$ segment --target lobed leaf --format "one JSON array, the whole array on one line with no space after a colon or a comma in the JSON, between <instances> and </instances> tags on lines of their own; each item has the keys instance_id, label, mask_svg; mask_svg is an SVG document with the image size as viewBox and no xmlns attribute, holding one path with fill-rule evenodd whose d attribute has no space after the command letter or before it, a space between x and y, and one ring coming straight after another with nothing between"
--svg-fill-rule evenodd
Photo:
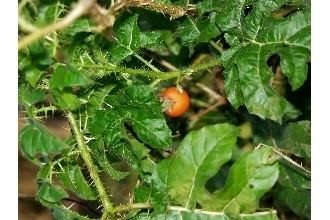
<instances>
[{"instance_id":1,"label":"lobed leaf","mask_svg":"<svg viewBox=\"0 0 330 220\"><path fill-rule=\"evenodd\" d=\"M66 208L60 207L54 207L56 208L52 208L51 211L55 219L62 220L89 220L91 219L80 215L77 213Z\"/></svg>"},{"instance_id":2,"label":"lobed leaf","mask_svg":"<svg viewBox=\"0 0 330 220\"><path fill-rule=\"evenodd\" d=\"M282 165L284 166L280 166L280 173L278 182L280 186L279 187L275 195L276 200L287 205L291 210L299 216L308 218L309 220L311 217L311 180L287 166Z\"/></svg>"},{"instance_id":3,"label":"lobed leaf","mask_svg":"<svg viewBox=\"0 0 330 220\"><path fill-rule=\"evenodd\" d=\"M47 154L54 153L59 153L64 149L68 147L64 142L54 135L48 131L48 129L41 124L35 121L32 122L32 123L23 128L20 132L19 137L20 147L24 154L30 158L34 158L38 153L43 153Z\"/></svg>"},{"instance_id":4,"label":"lobed leaf","mask_svg":"<svg viewBox=\"0 0 330 220\"><path fill-rule=\"evenodd\" d=\"M292 153L296 156L301 157L308 159L312 158L311 157L311 125L310 121L301 121L297 122L293 122L289 123L287 127L283 130L283 135L280 139L278 145L285 149L289 150Z\"/></svg>"},{"instance_id":5,"label":"lobed leaf","mask_svg":"<svg viewBox=\"0 0 330 220\"><path fill-rule=\"evenodd\" d=\"M237 46L225 52L223 59L226 69L224 73L226 79L225 84L225 88L229 100L233 106L237 107L244 104L250 113L255 114L264 119L268 118L281 123L283 116L287 114L289 103L274 91L271 86L273 74L267 64L269 57L275 54L279 55L281 59L281 65L283 72L288 78L289 82L294 90L302 86L307 76L307 64L310 58L310 17L309 12L297 12L283 20L266 19L265 21L255 21L256 30L252 30L244 35L244 42ZM259 7L263 6L260 3Z\"/></svg>"},{"instance_id":6,"label":"lobed leaf","mask_svg":"<svg viewBox=\"0 0 330 220\"><path fill-rule=\"evenodd\" d=\"M181 209L178 208L177 210L175 209L169 211L165 214L159 214L152 217L151 219L170 220L230 220L234 219L221 212L213 212L201 210L190 210L181 208ZM276 211L265 211L263 212L257 212L250 214L240 214L238 218L236 219L245 220L278 220L278 218L276 214Z\"/></svg>"},{"instance_id":7,"label":"lobed leaf","mask_svg":"<svg viewBox=\"0 0 330 220\"><path fill-rule=\"evenodd\" d=\"M211 210L222 211L232 217L237 217L241 213L253 213L259 206L259 201L262 196L273 187L277 180L279 175L279 169L277 161L278 158L271 148L263 147L248 153L240 159L234 163L230 170L229 175L223 188L213 193L208 199L204 199L202 205L204 209Z\"/></svg>"},{"instance_id":8,"label":"lobed leaf","mask_svg":"<svg viewBox=\"0 0 330 220\"><path fill-rule=\"evenodd\" d=\"M45 92L39 89L31 88L30 86L26 85L21 85L18 92L18 98L19 104L20 104L24 106L29 107L38 103L46 100L46 96Z\"/></svg>"},{"instance_id":9,"label":"lobed leaf","mask_svg":"<svg viewBox=\"0 0 330 220\"><path fill-rule=\"evenodd\" d=\"M97 110L99 110L103 109L103 107L105 99L109 94L115 87L115 85L108 85L100 88L96 88L91 90L91 93L87 95L87 98L88 102L86 105L88 113L89 116L92 117L94 117L93 116Z\"/></svg>"},{"instance_id":10,"label":"lobed leaf","mask_svg":"<svg viewBox=\"0 0 330 220\"><path fill-rule=\"evenodd\" d=\"M25 78L33 88L36 88L37 86L37 84L41 77L43 73L44 72L35 67L32 67L32 68L25 70Z\"/></svg>"},{"instance_id":11,"label":"lobed leaf","mask_svg":"<svg viewBox=\"0 0 330 220\"><path fill-rule=\"evenodd\" d=\"M57 89L62 90L67 87L71 87L82 86L90 85L92 82L92 80L88 78L85 74L74 67L70 65L56 65L54 72L49 82L51 90L52 89Z\"/></svg>"},{"instance_id":12,"label":"lobed leaf","mask_svg":"<svg viewBox=\"0 0 330 220\"><path fill-rule=\"evenodd\" d=\"M117 145L125 135L123 128L125 122L129 122L139 138L144 142L155 148L165 149L169 147L171 143L171 132L167 126L163 115L161 114L160 103L156 98L149 86L130 86L118 95L109 97L105 102L113 107L110 109L97 111L93 120L90 126L90 130L95 137L104 137L107 144Z\"/></svg>"},{"instance_id":13,"label":"lobed leaf","mask_svg":"<svg viewBox=\"0 0 330 220\"><path fill-rule=\"evenodd\" d=\"M112 42L110 46L111 56L111 62L115 64L119 63L123 60L136 53L139 49L143 48L154 47L161 47L163 46L161 33L155 32L141 32L137 24L138 16L134 15L135 16L123 16L115 22L114 27L115 37L115 41Z\"/></svg>"},{"instance_id":14,"label":"lobed leaf","mask_svg":"<svg viewBox=\"0 0 330 220\"><path fill-rule=\"evenodd\" d=\"M58 170L57 176L59 180L60 180L62 184L83 199L88 200L96 200L97 198L97 193L87 181L81 171L80 167L77 165L64 165L62 164Z\"/></svg>"},{"instance_id":15,"label":"lobed leaf","mask_svg":"<svg viewBox=\"0 0 330 220\"><path fill-rule=\"evenodd\" d=\"M50 179L51 174L53 166L52 168L52 165L50 163L46 163L48 164L43 165L40 169L37 174L37 180L45 180Z\"/></svg>"},{"instance_id":16,"label":"lobed leaf","mask_svg":"<svg viewBox=\"0 0 330 220\"><path fill-rule=\"evenodd\" d=\"M208 179L215 175L221 166L231 158L232 150L235 144L239 129L230 124L215 124L217 125L206 126L199 130L190 132L183 140L174 156L170 159L164 160L158 164L156 173L154 175L154 183L161 189L165 189L174 201L188 208L194 208L198 200L202 197L205 190L204 186Z\"/></svg>"},{"instance_id":17,"label":"lobed leaf","mask_svg":"<svg viewBox=\"0 0 330 220\"><path fill-rule=\"evenodd\" d=\"M60 201L65 198L68 198L69 196L60 186L54 185L48 182L43 182L38 188L36 195L37 199L40 200L41 200L46 203L57 204L59 204Z\"/></svg>"},{"instance_id":18,"label":"lobed leaf","mask_svg":"<svg viewBox=\"0 0 330 220\"><path fill-rule=\"evenodd\" d=\"M56 105L63 109L68 110L75 110L79 108L81 106L82 102L76 95L70 92L66 91L61 91L56 89L51 91L51 95L53 99L55 105Z\"/></svg>"},{"instance_id":19,"label":"lobed leaf","mask_svg":"<svg viewBox=\"0 0 330 220\"><path fill-rule=\"evenodd\" d=\"M130 173L126 172L119 171L115 169L114 169L110 162L108 158L108 154L107 154L105 149L102 142L101 144L99 140L98 143L91 144L91 152L92 156L95 160L95 162L101 166L106 173L110 175L113 179L118 180L124 179Z\"/></svg>"},{"instance_id":20,"label":"lobed leaf","mask_svg":"<svg viewBox=\"0 0 330 220\"><path fill-rule=\"evenodd\" d=\"M220 31L215 21L215 13L211 13L207 18L203 19L193 19L189 17L182 22L178 28L175 33L176 36L181 38L182 42L183 45L192 47L195 44L202 42L207 42L220 34Z\"/></svg>"}]
</instances>

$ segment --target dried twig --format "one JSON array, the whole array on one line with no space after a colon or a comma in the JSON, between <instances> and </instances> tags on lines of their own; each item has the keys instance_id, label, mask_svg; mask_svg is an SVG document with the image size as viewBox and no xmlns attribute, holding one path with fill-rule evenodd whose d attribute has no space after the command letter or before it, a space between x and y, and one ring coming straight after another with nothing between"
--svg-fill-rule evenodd
<instances>
[{"instance_id":1,"label":"dried twig","mask_svg":"<svg viewBox=\"0 0 330 220\"><path fill-rule=\"evenodd\" d=\"M32 33L25 36L20 40L18 44L18 48L19 50L25 47L39 39L44 36L54 31L57 31L63 29L67 27L78 18L88 12L90 8L95 2L97 0L80 0L70 12L60 21L52 24L40 29L37 31Z\"/></svg>"}]
</instances>

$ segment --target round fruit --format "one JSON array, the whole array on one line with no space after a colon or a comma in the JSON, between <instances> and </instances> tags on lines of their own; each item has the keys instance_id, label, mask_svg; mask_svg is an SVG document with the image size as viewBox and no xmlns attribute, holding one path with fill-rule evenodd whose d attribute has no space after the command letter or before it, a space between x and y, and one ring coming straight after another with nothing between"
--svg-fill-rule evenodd
<instances>
[{"instance_id":1,"label":"round fruit","mask_svg":"<svg viewBox=\"0 0 330 220\"><path fill-rule=\"evenodd\" d=\"M170 116L173 117L178 117L184 114L188 109L190 105L190 99L188 93L184 90L180 91L175 87L168 87L161 95L161 96L166 105L165 113Z\"/></svg>"}]
</instances>

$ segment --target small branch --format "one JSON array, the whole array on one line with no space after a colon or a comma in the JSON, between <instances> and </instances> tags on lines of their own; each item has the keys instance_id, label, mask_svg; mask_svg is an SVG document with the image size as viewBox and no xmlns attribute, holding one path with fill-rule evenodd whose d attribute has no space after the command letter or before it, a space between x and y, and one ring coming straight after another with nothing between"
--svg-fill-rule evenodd
<instances>
[{"instance_id":1,"label":"small branch","mask_svg":"<svg viewBox=\"0 0 330 220\"><path fill-rule=\"evenodd\" d=\"M54 31L57 31L65 28L75 21L78 18L84 14L88 12L89 8L94 4L96 0L80 0L73 9L72 11L60 21L56 23L54 23L50 25L40 29L37 31L22 37L18 44L18 50L19 50L27 46L36 41L42 37Z\"/></svg>"},{"instance_id":2,"label":"small branch","mask_svg":"<svg viewBox=\"0 0 330 220\"><path fill-rule=\"evenodd\" d=\"M212 67L220 65L220 60L218 59L214 59L204 63L189 68L178 70L177 70L166 72L153 71L142 69L136 69L123 67L114 65L90 64L85 64L79 65L77 66L85 68L94 69L92 68L99 69L109 70L112 72L108 72L100 74L96 74L93 72L89 75L92 77L103 77L114 72L126 73L134 75L141 75L152 78L157 79L163 80L167 80L172 78L176 78L183 75L189 75L194 73L197 72L208 69Z\"/></svg>"},{"instance_id":3,"label":"small branch","mask_svg":"<svg viewBox=\"0 0 330 220\"><path fill-rule=\"evenodd\" d=\"M79 128L73 115L69 110L66 115L70 123L74 133L78 146L80 153L89 171L91 177L94 182L101 200L104 210L104 212L101 218L102 219L107 219L107 217L113 215L114 211L114 209L106 192L104 187L98 174L97 169L93 163L91 156L89 152L88 146L85 144L83 136L81 133Z\"/></svg>"},{"instance_id":4,"label":"small branch","mask_svg":"<svg viewBox=\"0 0 330 220\"><path fill-rule=\"evenodd\" d=\"M290 158L291 157L286 156L285 154L281 152L283 150L276 147L267 145L266 145L262 143L261 143L254 149L256 150L261 147L270 147L274 152L287 161L294 166L303 171L309 175L311 174L311 171L310 171Z\"/></svg>"},{"instance_id":5,"label":"small branch","mask_svg":"<svg viewBox=\"0 0 330 220\"><path fill-rule=\"evenodd\" d=\"M127 1L128 3L128 7L141 7L156 11L160 13L169 15L171 20L174 19L181 17L185 15L191 15L195 14L196 10L195 6L191 5L190 5L186 7L175 5L170 5L162 3L157 2L152 0L130 0L132 1Z\"/></svg>"},{"instance_id":6,"label":"small branch","mask_svg":"<svg viewBox=\"0 0 330 220\"><path fill-rule=\"evenodd\" d=\"M222 105L226 104L226 102L224 98L223 100L222 96L217 102L211 105L207 108L203 110L198 113L191 116L190 119L191 121L195 121L199 119L203 116L207 114L213 110L214 109Z\"/></svg>"},{"instance_id":7,"label":"small branch","mask_svg":"<svg viewBox=\"0 0 330 220\"><path fill-rule=\"evenodd\" d=\"M41 107L34 110L33 112L36 114L43 112L47 112L49 111L53 112L57 110L59 110L54 106L48 106L44 107Z\"/></svg>"},{"instance_id":8,"label":"small branch","mask_svg":"<svg viewBox=\"0 0 330 220\"><path fill-rule=\"evenodd\" d=\"M220 99L222 99L222 96L220 95L219 94L208 87L201 83L196 83L196 86L203 90L205 92L211 97L217 100Z\"/></svg>"},{"instance_id":9,"label":"small branch","mask_svg":"<svg viewBox=\"0 0 330 220\"><path fill-rule=\"evenodd\" d=\"M25 32L34 32L38 31L38 28L34 26L23 18L22 16L18 16L18 24L21 30Z\"/></svg>"}]
</instances>

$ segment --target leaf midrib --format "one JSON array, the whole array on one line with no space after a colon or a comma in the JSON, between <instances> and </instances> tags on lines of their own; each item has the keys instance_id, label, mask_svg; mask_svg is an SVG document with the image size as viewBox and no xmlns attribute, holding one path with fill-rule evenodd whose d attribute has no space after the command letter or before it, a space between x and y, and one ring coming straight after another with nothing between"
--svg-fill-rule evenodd
<instances>
[{"instance_id":1,"label":"leaf midrib","mask_svg":"<svg viewBox=\"0 0 330 220\"><path fill-rule=\"evenodd\" d=\"M186 208L187 208L191 198L192 192L195 186L195 181L199 168L201 167L204 162L205 159L209 156L210 152L212 152L215 147L216 145L217 147L217 144L225 138L231 133L227 132L226 135L222 136L216 143L212 149L206 154L205 155L202 160L200 164L202 164L199 166L197 166L196 162L195 164L195 160L193 160L196 168L196 171L193 177L193 179L189 192L190 190L189 196L186 202L185 207ZM205 143L205 138L204 141Z\"/></svg>"}]
</instances>

